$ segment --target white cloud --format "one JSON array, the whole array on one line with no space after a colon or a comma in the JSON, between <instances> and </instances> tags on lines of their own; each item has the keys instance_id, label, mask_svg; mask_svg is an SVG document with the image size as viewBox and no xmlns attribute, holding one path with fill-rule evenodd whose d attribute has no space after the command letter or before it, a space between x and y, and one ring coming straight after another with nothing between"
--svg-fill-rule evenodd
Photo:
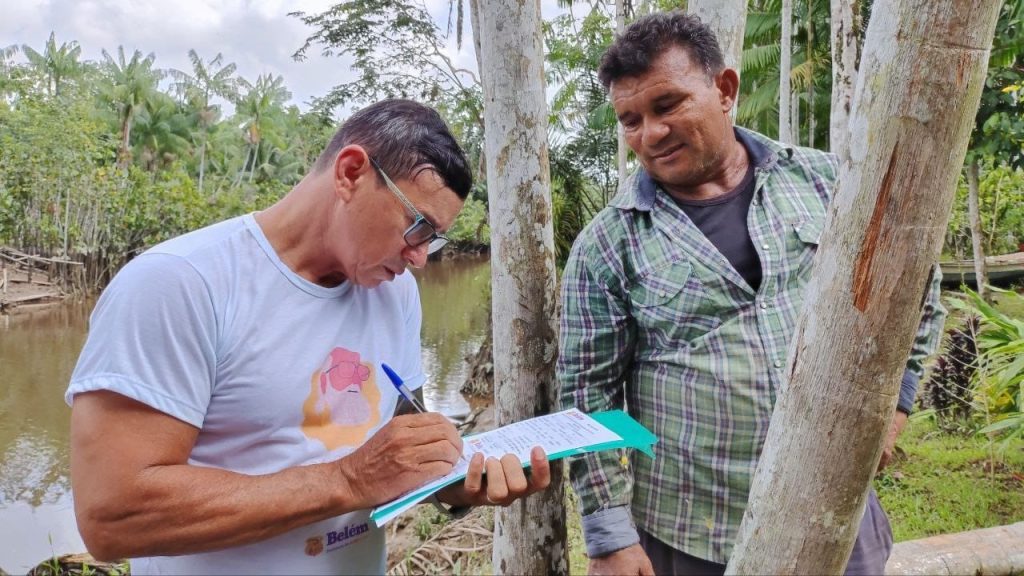
<instances>
[{"instance_id":1,"label":"white cloud","mask_svg":"<svg viewBox=\"0 0 1024 576\"><path fill-rule=\"evenodd\" d=\"M312 98L325 95L333 86L355 79L346 58L321 56L319 46L313 46L302 63L291 58L313 32L300 20L286 14L296 11L319 13L341 0L84 0L0 0L3 4L0 25L0 47L12 44L26 44L40 51L51 31L55 31L58 42L79 41L85 60L101 61L103 48L113 55L123 45L127 56L137 49L144 54L155 53L157 68L191 70L187 54L191 48L206 60L223 53L225 62L236 62L240 76L252 82L262 73L282 75L295 103L306 109ZM466 12L462 48L456 47L454 31L448 40L447 53L457 65L475 71L476 65L469 14ZM449 0L425 0L425 6L443 32L448 28ZM560 12L554 0L543 0L542 5L545 17L549 18Z\"/></svg>"},{"instance_id":2,"label":"white cloud","mask_svg":"<svg viewBox=\"0 0 1024 576\"><path fill-rule=\"evenodd\" d=\"M137 49L145 54L156 53L156 67L189 70L188 49L195 49L202 58L209 59L222 52L226 62L235 62L242 77L254 82L259 73L281 74L293 96L292 101L304 108L313 97L323 96L332 86L353 79L342 58L323 58L318 51L312 51L304 62L294 62L292 55L313 31L298 19L287 15L291 11L319 12L331 6L330 0L275 0L255 2L244 0L176 0L169 2L150 0L4 0L3 16L0 20L0 36L4 45L23 43L41 51L51 31L55 31L58 42L78 41L85 60L101 61L103 48L113 55L123 45L127 56Z\"/></svg>"}]
</instances>

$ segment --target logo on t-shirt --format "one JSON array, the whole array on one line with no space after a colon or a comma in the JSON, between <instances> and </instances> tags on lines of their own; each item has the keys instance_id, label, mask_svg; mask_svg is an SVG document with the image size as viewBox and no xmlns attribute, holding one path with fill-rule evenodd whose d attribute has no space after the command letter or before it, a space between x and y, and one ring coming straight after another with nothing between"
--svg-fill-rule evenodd
<instances>
[{"instance_id":1,"label":"logo on t-shirt","mask_svg":"<svg viewBox=\"0 0 1024 576\"><path fill-rule=\"evenodd\" d=\"M327 532L325 536L316 536L307 539L305 545L305 553L309 556L317 556L325 551L330 552L346 546L359 540L365 534L369 531L369 526L367 522L347 526L340 530L332 531Z\"/></svg>"},{"instance_id":2,"label":"logo on t-shirt","mask_svg":"<svg viewBox=\"0 0 1024 576\"><path fill-rule=\"evenodd\" d=\"M371 363L361 362L359 353L338 347L330 352L321 367L312 374L310 394L303 405L303 416L302 431L306 436L321 441L330 452L342 446L357 446L362 444L380 421L380 406L381 394L376 382L375 372Z\"/></svg>"}]
</instances>

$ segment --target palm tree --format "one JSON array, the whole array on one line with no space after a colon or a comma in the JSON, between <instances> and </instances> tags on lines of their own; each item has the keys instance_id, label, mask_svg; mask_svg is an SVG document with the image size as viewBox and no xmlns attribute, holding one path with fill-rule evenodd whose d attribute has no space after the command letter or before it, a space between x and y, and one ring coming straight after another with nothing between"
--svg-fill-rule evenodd
<instances>
[{"instance_id":1,"label":"palm tree","mask_svg":"<svg viewBox=\"0 0 1024 576\"><path fill-rule=\"evenodd\" d=\"M188 51L192 66L193 74L174 69L169 70L169 74L176 80L174 87L197 111L200 139L200 159L198 189L202 193L206 163L206 153L209 137L209 131L219 116L219 106L212 105L210 101L214 95L232 101L238 100L239 80L234 77L236 67L235 63L222 64L223 57L220 52L211 60L204 62L193 49Z\"/></svg>"},{"instance_id":2,"label":"palm tree","mask_svg":"<svg viewBox=\"0 0 1024 576\"><path fill-rule=\"evenodd\" d=\"M261 144L265 138L273 138L278 146L284 145L273 129L277 123L277 118L283 111L283 104L291 97L291 93L284 87L283 77L266 74L258 77L254 86L243 79L238 82L247 91L236 103L236 113L242 121L241 128L249 149L244 164L236 182L240 182L245 172L249 170L249 179L251 182L258 166Z\"/></svg>"},{"instance_id":3,"label":"palm tree","mask_svg":"<svg viewBox=\"0 0 1024 576\"><path fill-rule=\"evenodd\" d=\"M16 45L11 45L0 49L0 103L5 102L8 92L12 90L12 87L15 83L11 77L15 67L11 61L20 48Z\"/></svg>"},{"instance_id":4,"label":"palm tree","mask_svg":"<svg viewBox=\"0 0 1024 576\"><path fill-rule=\"evenodd\" d=\"M165 73L152 67L156 56L151 53L144 58L139 50L135 50L130 60L126 60L123 46L119 46L116 61L104 48L102 52L104 59L103 67L109 83L101 86L101 94L106 101L113 105L117 112L120 125L121 141L118 157L119 164L122 168L127 166L131 158L130 145L130 134L137 112L157 90L158 83Z\"/></svg>"},{"instance_id":5,"label":"palm tree","mask_svg":"<svg viewBox=\"0 0 1024 576\"><path fill-rule=\"evenodd\" d=\"M68 79L78 76L81 72L83 66L78 60L81 54L81 48L77 42L73 41L57 45L54 32L52 32L41 54L27 45L21 47L31 66L45 78L46 93L50 96L60 97L63 85Z\"/></svg>"},{"instance_id":6,"label":"palm tree","mask_svg":"<svg viewBox=\"0 0 1024 576\"><path fill-rule=\"evenodd\" d=\"M171 97L158 92L146 101L137 116L135 124L135 139L141 148L139 156L145 169L154 173L156 168L170 163L188 150L190 133L188 119L178 104Z\"/></svg>"}]
</instances>

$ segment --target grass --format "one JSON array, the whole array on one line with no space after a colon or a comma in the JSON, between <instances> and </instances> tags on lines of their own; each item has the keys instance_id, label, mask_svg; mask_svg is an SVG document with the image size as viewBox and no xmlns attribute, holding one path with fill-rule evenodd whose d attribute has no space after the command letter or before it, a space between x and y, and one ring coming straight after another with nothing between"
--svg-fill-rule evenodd
<instances>
[{"instance_id":1,"label":"grass","mask_svg":"<svg viewBox=\"0 0 1024 576\"><path fill-rule=\"evenodd\" d=\"M1003 447L990 443L985 437L952 435L939 431L930 419L916 419L909 423L897 445L902 451L900 458L875 480L875 485L884 508L889 516L897 542L1024 521L1024 443L1012 443Z\"/></svg>"}]
</instances>

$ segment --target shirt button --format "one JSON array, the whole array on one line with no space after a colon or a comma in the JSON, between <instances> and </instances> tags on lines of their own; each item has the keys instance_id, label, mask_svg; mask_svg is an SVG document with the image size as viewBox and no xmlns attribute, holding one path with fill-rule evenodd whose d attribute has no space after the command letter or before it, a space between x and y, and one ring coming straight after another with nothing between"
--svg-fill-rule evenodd
<instances>
[{"instance_id":1,"label":"shirt button","mask_svg":"<svg viewBox=\"0 0 1024 576\"><path fill-rule=\"evenodd\" d=\"M768 250L769 249L769 245L767 244L763 244L762 247L764 250Z\"/></svg>"},{"instance_id":2,"label":"shirt button","mask_svg":"<svg viewBox=\"0 0 1024 576\"><path fill-rule=\"evenodd\" d=\"M782 363L779 361L775 361L773 365L774 365L775 368L780 368L782 367Z\"/></svg>"},{"instance_id":3,"label":"shirt button","mask_svg":"<svg viewBox=\"0 0 1024 576\"><path fill-rule=\"evenodd\" d=\"M768 304L764 302L761 302L760 304L760 308L762 309L766 309L768 308Z\"/></svg>"}]
</instances>

